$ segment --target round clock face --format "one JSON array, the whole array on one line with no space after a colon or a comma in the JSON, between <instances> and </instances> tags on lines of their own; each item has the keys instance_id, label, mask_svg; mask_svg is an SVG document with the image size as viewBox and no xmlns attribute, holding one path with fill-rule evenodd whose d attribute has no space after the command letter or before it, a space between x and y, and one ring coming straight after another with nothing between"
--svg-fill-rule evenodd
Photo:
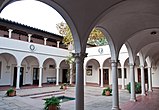
<instances>
[{"instance_id":1,"label":"round clock face","mask_svg":"<svg viewBox=\"0 0 159 110\"><path fill-rule=\"evenodd\" d=\"M35 47L32 43L30 46L30 50L34 51L35 49Z\"/></svg>"},{"instance_id":2,"label":"round clock face","mask_svg":"<svg viewBox=\"0 0 159 110\"><path fill-rule=\"evenodd\" d=\"M101 55L103 52L103 48L99 48L98 51Z\"/></svg>"}]
</instances>

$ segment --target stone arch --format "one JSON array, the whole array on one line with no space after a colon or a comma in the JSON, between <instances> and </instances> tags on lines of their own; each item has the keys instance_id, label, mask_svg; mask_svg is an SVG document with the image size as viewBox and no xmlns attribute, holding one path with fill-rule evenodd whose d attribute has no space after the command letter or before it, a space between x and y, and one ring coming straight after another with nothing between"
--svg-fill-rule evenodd
<instances>
[{"instance_id":1,"label":"stone arch","mask_svg":"<svg viewBox=\"0 0 159 110\"><path fill-rule=\"evenodd\" d=\"M0 82L4 82L2 83L0 83L0 85L8 85L13 86L14 76L14 69L18 64L17 57L16 59L15 55L7 52L3 52L5 53L0 53L0 74L1 72L0 77Z\"/></svg>"},{"instance_id":2,"label":"stone arch","mask_svg":"<svg viewBox=\"0 0 159 110\"><path fill-rule=\"evenodd\" d=\"M111 58L111 60L117 61L118 59L118 53L119 53L116 49L115 45L112 39L111 40L111 35L110 34L106 29L106 28L99 26L96 27L98 28L102 31L105 36L108 36L106 37L110 48Z\"/></svg>"},{"instance_id":3,"label":"stone arch","mask_svg":"<svg viewBox=\"0 0 159 110\"><path fill-rule=\"evenodd\" d=\"M64 60L62 60L59 65L60 71L59 78L59 82L66 83L70 82L70 77L72 77L73 81L72 79L73 83L75 80L75 76L74 72L71 76L70 73L71 70L69 69L71 68L69 64ZM71 83L72 83L72 82L71 81Z\"/></svg>"},{"instance_id":4,"label":"stone arch","mask_svg":"<svg viewBox=\"0 0 159 110\"><path fill-rule=\"evenodd\" d=\"M89 83L97 84L100 84L100 65L99 61L93 58L91 59L89 59L86 63L86 77L85 75L86 79L86 83L88 84Z\"/></svg>"},{"instance_id":5,"label":"stone arch","mask_svg":"<svg viewBox=\"0 0 159 110\"><path fill-rule=\"evenodd\" d=\"M56 75L56 71L57 73L56 68L56 64L55 59L51 58L47 57L49 58L46 58L43 62L43 66L42 64L43 70L42 83L55 83Z\"/></svg>"},{"instance_id":6,"label":"stone arch","mask_svg":"<svg viewBox=\"0 0 159 110\"><path fill-rule=\"evenodd\" d=\"M111 57L107 58L103 63L103 68L110 68L111 66L111 62L110 64Z\"/></svg>"},{"instance_id":7,"label":"stone arch","mask_svg":"<svg viewBox=\"0 0 159 110\"><path fill-rule=\"evenodd\" d=\"M20 65L23 71L23 76L22 74L23 80L23 85L27 84L31 84L32 85L33 84L38 85L39 83L39 65L40 67L39 59L36 57L32 55L28 55L24 57L23 58L21 62L21 65Z\"/></svg>"},{"instance_id":8,"label":"stone arch","mask_svg":"<svg viewBox=\"0 0 159 110\"><path fill-rule=\"evenodd\" d=\"M82 46L83 48L82 43L82 42L78 36L80 36L79 33L78 33L75 25L71 18L65 9L63 9L63 7L59 4L51 0L38 0L36 1L41 2L48 5L49 6L55 9L65 20L69 26L72 33L73 39L75 43L74 42L75 46L75 51L79 53L81 53L82 50L84 53L85 49L83 51ZM19 1L21 0L13 0L15 1L11 0L6 0L1 7L0 12L7 6L12 3Z\"/></svg>"},{"instance_id":9,"label":"stone arch","mask_svg":"<svg viewBox=\"0 0 159 110\"><path fill-rule=\"evenodd\" d=\"M124 63L124 67L128 67L129 65L129 58L127 58Z\"/></svg>"},{"instance_id":10,"label":"stone arch","mask_svg":"<svg viewBox=\"0 0 159 110\"><path fill-rule=\"evenodd\" d=\"M14 54L3 52L5 53L0 53L0 56L3 57L7 64L8 64L10 59L13 58L15 60L14 63L15 61L17 65L18 62L16 56Z\"/></svg>"}]
</instances>

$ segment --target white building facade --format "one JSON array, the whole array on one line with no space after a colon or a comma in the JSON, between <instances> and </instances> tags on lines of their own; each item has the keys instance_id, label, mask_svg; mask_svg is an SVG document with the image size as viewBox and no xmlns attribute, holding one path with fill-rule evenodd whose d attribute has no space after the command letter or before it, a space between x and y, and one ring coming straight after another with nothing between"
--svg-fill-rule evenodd
<instances>
[{"instance_id":1,"label":"white building facade","mask_svg":"<svg viewBox=\"0 0 159 110\"><path fill-rule=\"evenodd\" d=\"M6 85L15 86L18 90L21 86L28 85L37 85L42 88L42 84L52 81L58 85L61 83L68 82L71 80L67 76L70 66L65 61L70 52L69 50L65 49L59 48L59 43L57 43L57 47L46 46L47 41L45 39L43 40L44 44L36 43L14 39L12 37L12 33L1 31L0 44L0 86L8 86ZM84 61L84 82L85 86L88 83L97 84L102 87L105 85L112 85L111 62L110 64L111 57L109 45L105 45L107 46L91 47L87 48L86 51L88 54ZM129 58L127 49L124 44L120 51L119 57L118 70L118 84L124 89L126 85L130 82ZM159 81L155 78L159 77L158 70L159 66L153 66L151 73L152 73L152 87L159 87ZM139 56L136 56L135 67L135 82L141 82L141 73L139 60ZM148 66L147 66L149 62L145 62L144 68L145 74L145 81L148 86ZM8 33L8 38L1 36L5 33L6 34ZM75 78L72 79L75 81ZM18 71L19 68L19 73Z\"/></svg>"}]
</instances>

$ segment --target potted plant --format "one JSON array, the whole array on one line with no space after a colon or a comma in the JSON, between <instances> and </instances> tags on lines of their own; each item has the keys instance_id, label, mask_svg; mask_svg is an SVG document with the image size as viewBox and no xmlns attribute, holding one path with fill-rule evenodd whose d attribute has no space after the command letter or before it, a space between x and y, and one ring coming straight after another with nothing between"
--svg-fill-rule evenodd
<instances>
[{"instance_id":1,"label":"potted plant","mask_svg":"<svg viewBox=\"0 0 159 110\"><path fill-rule=\"evenodd\" d=\"M12 97L16 95L16 91L12 88L9 88L6 93L7 96Z\"/></svg>"},{"instance_id":2,"label":"potted plant","mask_svg":"<svg viewBox=\"0 0 159 110\"><path fill-rule=\"evenodd\" d=\"M67 83L63 83L60 88L61 89L62 89L66 90L67 88Z\"/></svg>"},{"instance_id":3,"label":"potted plant","mask_svg":"<svg viewBox=\"0 0 159 110\"><path fill-rule=\"evenodd\" d=\"M141 93L141 83L137 82L135 82L135 93L138 93L136 94ZM128 85L127 83L127 89L129 92L130 94L131 92L131 85L130 81Z\"/></svg>"},{"instance_id":4,"label":"potted plant","mask_svg":"<svg viewBox=\"0 0 159 110\"><path fill-rule=\"evenodd\" d=\"M112 92L112 89L109 87L105 87L107 88L103 89L102 95L110 96Z\"/></svg>"},{"instance_id":5,"label":"potted plant","mask_svg":"<svg viewBox=\"0 0 159 110\"><path fill-rule=\"evenodd\" d=\"M60 100L56 97L53 96L53 97L45 99L45 105L44 109L47 110L58 110L60 106Z\"/></svg>"}]
</instances>

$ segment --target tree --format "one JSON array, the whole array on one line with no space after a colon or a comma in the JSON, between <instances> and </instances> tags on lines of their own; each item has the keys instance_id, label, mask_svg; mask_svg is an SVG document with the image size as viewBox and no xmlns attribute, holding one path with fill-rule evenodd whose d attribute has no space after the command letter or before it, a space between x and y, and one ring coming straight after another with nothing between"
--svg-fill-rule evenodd
<instances>
[{"instance_id":1,"label":"tree","mask_svg":"<svg viewBox=\"0 0 159 110\"><path fill-rule=\"evenodd\" d=\"M62 42L66 45L67 45L73 42L72 34L70 29L68 25L65 23L61 22L61 23L56 24L56 26L59 32L63 37L64 35L63 41Z\"/></svg>"},{"instance_id":2,"label":"tree","mask_svg":"<svg viewBox=\"0 0 159 110\"><path fill-rule=\"evenodd\" d=\"M74 66L75 62L75 59L72 54L71 51L69 55L68 55L66 60L65 60L68 65L69 63L70 67L68 70L67 76L70 78L70 84L72 84L72 79L75 75L75 64Z\"/></svg>"},{"instance_id":3,"label":"tree","mask_svg":"<svg viewBox=\"0 0 159 110\"><path fill-rule=\"evenodd\" d=\"M103 33L98 29L94 28L90 34L87 42L89 44L100 46L102 45L106 45L107 43L107 41ZM65 45L69 45L70 43L73 44L73 41L72 34L69 27L66 23L61 22L61 23L56 24L56 26L59 32L63 37L64 35L63 41L62 41Z\"/></svg>"}]
</instances>

